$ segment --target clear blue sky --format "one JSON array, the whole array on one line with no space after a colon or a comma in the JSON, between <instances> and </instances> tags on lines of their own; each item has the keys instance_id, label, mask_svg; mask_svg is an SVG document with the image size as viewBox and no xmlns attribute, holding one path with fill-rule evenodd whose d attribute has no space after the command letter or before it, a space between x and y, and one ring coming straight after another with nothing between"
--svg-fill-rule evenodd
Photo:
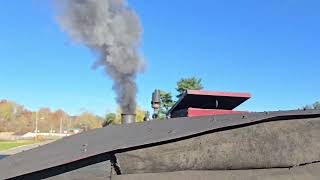
<instances>
[{"instance_id":1,"label":"clear blue sky","mask_svg":"<svg viewBox=\"0 0 320 180\"><path fill-rule=\"evenodd\" d=\"M146 71L138 78L139 91L138 96L138 103L145 108L149 108L150 100L150 95L155 88L159 88L176 93L174 89L177 80L182 77L195 76L202 78L205 88L209 90L251 92L254 98L242 105L239 109L257 111L287 109L297 108L320 99L320 82L319 78L320 56L320 0L201 0L196 1L176 0L143 1L139 0L129 0L130 4L140 16L144 29L142 50L148 64ZM94 57L86 48L70 43L66 35L61 32L55 22L50 0L2 0L0 10L0 99L8 99L13 100L33 110L40 107L61 108L72 114L77 114L84 109L100 114L114 110L116 106L113 93L111 89L112 83L109 78L104 76L102 70L92 70L91 66L94 61Z\"/></svg>"}]
</instances>

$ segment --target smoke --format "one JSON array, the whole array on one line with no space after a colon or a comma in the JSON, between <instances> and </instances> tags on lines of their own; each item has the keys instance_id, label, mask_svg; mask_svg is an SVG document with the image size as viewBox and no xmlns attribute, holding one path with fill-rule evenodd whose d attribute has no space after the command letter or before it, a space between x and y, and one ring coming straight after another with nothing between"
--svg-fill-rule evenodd
<instances>
[{"instance_id":1,"label":"smoke","mask_svg":"<svg viewBox=\"0 0 320 180\"><path fill-rule=\"evenodd\" d=\"M58 7L58 11L57 20L63 31L67 33L74 42L83 44L95 52L98 56L95 67L103 67L108 75L112 78L114 82L113 89L117 95L116 99L123 112L127 113L131 113L135 112L136 104L136 95L137 89L135 80L137 74L143 70L144 62L138 52L142 32L142 28L138 17L133 10L129 8L126 0L56 0Z\"/></svg>"}]
</instances>

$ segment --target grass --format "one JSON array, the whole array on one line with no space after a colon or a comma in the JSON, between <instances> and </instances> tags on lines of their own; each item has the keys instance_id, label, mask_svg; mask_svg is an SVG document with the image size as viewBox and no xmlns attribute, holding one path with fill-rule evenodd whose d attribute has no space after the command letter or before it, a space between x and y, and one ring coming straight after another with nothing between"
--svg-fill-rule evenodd
<instances>
[{"instance_id":1,"label":"grass","mask_svg":"<svg viewBox=\"0 0 320 180\"><path fill-rule=\"evenodd\" d=\"M8 150L14 148L25 145L32 144L36 143L38 141L32 140L19 140L15 141L0 141L0 151Z\"/></svg>"}]
</instances>

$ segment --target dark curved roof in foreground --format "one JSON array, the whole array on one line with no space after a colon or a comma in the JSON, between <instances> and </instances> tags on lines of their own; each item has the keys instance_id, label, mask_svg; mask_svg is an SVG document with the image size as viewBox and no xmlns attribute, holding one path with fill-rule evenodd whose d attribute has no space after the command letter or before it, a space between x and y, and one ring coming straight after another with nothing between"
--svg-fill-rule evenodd
<instances>
[{"instance_id":1,"label":"dark curved roof in foreground","mask_svg":"<svg viewBox=\"0 0 320 180\"><path fill-rule=\"evenodd\" d=\"M231 130L232 129L241 128L261 123L279 121L285 121L295 119L303 119L320 117L320 110L299 110L295 111L283 111L271 112L253 113L245 115L228 115L188 118L180 118L132 124L117 126L111 126L82 133L77 135L71 136L44 146L17 154L0 160L0 179L15 178L31 178L35 179L51 177L60 174L93 164L109 160L115 160L115 154L133 151L139 149L148 148L192 138L207 134Z\"/></svg>"}]
</instances>

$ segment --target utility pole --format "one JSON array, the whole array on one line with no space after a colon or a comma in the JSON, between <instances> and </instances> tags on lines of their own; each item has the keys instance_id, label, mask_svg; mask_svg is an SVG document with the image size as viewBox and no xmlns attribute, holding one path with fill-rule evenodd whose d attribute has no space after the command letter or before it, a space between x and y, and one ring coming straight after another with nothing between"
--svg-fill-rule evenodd
<instances>
[{"instance_id":1,"label":"utility pole","mask_svg":"<svg viewBox=\"0 0 320 180\"><path fill-rule=\"evenodd\" d=\"M61 135L62 131L62 118L60 118L60 130L59 132Z\"/></svg>"},{"instance_id":2,"label":"utility pole","mask_svg":"<svg viewBox=\"0 0 320 180\"><path fill-rule=\"evenodd\" d=\"M68 123L68 127L66 128L71 128L71 120L69 116L67 116Z\"/></svg>"},{"instance_id":3,"label":"utility pole","mask_svg":"<svg viewBox=\"0 0 320 180\"><path fill-rule=\"evenodd\" d=\"M36 125L35 130L36 135L37 137L38 129L38 111L36 111L36 120L35 127Z\"/></svg>"}]
</instances>

